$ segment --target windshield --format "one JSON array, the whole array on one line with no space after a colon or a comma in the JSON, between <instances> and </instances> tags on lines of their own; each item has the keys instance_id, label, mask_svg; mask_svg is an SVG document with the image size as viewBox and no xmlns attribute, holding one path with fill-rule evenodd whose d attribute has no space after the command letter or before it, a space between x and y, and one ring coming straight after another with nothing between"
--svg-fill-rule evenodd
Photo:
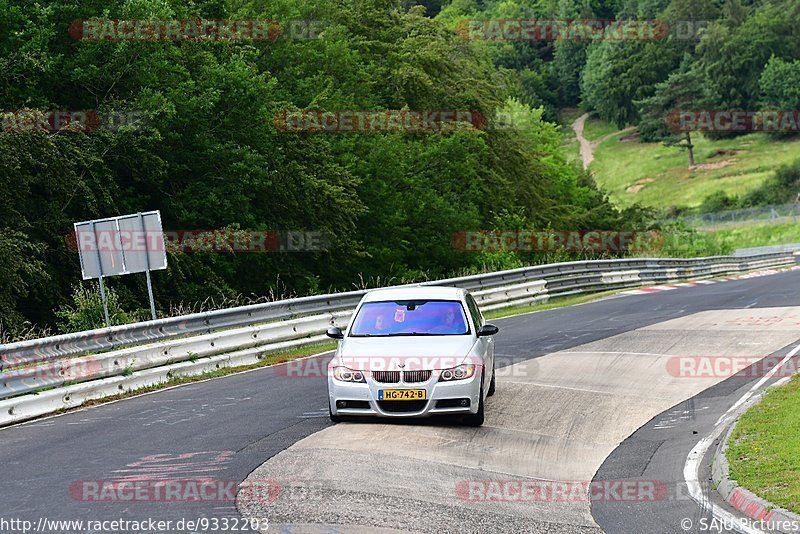
<instances>
[{"instance_id":1,"label":"windshield","mask_svg":"<svg viewBox=\"0 0 800 534\"><path fill-rule=\"evenodd\" d=\"M428 300L415 300L411 301L389 301L364 303L354 320L349 336L393 336L416 335L464 335L470 332L462 304L458 301Z\"/></svg>"}]
</instances>

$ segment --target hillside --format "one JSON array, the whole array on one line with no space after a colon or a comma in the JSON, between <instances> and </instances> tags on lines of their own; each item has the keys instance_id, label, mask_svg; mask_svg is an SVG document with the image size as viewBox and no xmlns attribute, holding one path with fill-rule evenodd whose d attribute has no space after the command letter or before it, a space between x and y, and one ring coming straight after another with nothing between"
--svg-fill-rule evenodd
<instances>
[{"instance_id":1,"label":"hillside","mask_svg":"<svg viewBox=\"0 0 800 534\"><path fill-rule=\"evenodd\" d=\"M689 169L685 150L675 147L667 147L660 143L643 143L632 131L621 132L607 122L595 119L588 122L584 134L589 141L604 137L595 150L594 160L589 167L599 186L607 191L615 204L624 207L639 203L645 206L669 209L674 207L697 208L709 196L717 192L724 192L730 195L740 195L756 189L781 166L792 162L800 156L800 139L776 139L762 133L754 133L731 139L713 140L699 134L694 138L696 165Z\"/></svg>"}]
</instances>

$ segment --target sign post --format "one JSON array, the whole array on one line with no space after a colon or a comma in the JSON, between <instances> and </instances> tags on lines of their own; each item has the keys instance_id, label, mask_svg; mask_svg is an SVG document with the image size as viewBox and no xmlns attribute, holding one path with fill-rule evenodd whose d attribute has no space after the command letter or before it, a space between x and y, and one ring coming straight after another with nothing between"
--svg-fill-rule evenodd
<instances>
[{"instance_id":1,"label":"sign post","mask_svg":"<svg viewBox=\"0 0 800 534\"><path fill-rule=\"evenodd\" d=\"M106 295L103 281L103 277L145 272L152 319L156 320L156 315L150 271L166 269L167 263L163 232L159 210L142 213L75 223L74 228L83 280L98 278L99 282L106 323L110 327Z\"/></svg>"},{"instance_id":2,"label":"sign post","mask_svg":"<svg viewBox=\"0 0 800 534\"><path fill-rule=\"evenodd\" d=\"M106 296L102 276L101 274L98 279L99 279L99 285L101 294L101 298L104 312L104 316L107 327L111 327L108 309ZM98 264L102 263L101 262L100 253L98 248L96 252ZM94 221L91 222L93 234L95 231L95 223Z\"/></svg>"},{"instance_id":3,"label":"sign post","mask_svg":"<svg viewBox=\"0 0 800 534\"><path fill-rule=\"evenodd\" d=\"M107 327L111 327L110 321L107 303L107 300L104 288L103 279L102 275L99 278L99 284L101 295L102 303L104 311L105 322Z\"/></svg>"},{"instance_id":4,"label":"sign post","mask_svg":"<svg viewBox=\"0 0 800 534\"><path fill-rule=\"evenodd\" d=\"M154 320L156 320L156 314L154 302L150 272L151 268L150 267L149 255L145 254L146 265L146 269L145 271L149 298L152 318ZM141 228L144 229L145 227L143 215L140 211L138 215Z\"/></svg>"}]
</instances>

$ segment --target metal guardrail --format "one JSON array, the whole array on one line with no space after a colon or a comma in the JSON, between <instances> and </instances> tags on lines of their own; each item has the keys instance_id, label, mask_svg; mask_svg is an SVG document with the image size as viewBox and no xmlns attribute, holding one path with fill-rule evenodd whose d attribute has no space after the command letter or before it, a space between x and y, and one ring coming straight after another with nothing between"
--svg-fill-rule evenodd
<instances>
[{"instance_id":1,"label":"metal guardrail","mask_svg":"<svg viewBox=\"0 0 800 534\"><path fill-rule=\"evenodd\" d=\"M800 243L795 243L789 244L767 246L747 248L738 249L733 252L733 256L738 257L743 257L761 254L776 253L786 253L800 251Z\"/></svg>"},{"instance_id":2,"label":"metal guardrail","mask_svg":"<svg viewBox=\"0 0 800 534\"><path fill-rule=\"evenodd\" d=\"M0 398L13 400L24 394L112 377L125 377L139 371L170 366L182 362L210 361L221 358L215 366L225 365L226 354L241 352L253 361L272 351L320 342L321 336L331 324L346 325L355 306L366 291L362 291L307 297L215 311L21 342L0 346L3 370L0 374ZM719 257L688 259L628 259L559 263L429 282L419 285L446 285L470 289L484 311L539 302L556 297L683 280L695 280L797 264L792 253L773 253L743 257ZM64 404L71 401L67 395Z\"/></svg>"},{"instance_id":3,"label":"metal guardrail","mask_svg":"<svg viewBox=\"0 0 800 534\"><path fill-rule=\"evenodd\" d=\"M88 353L112 350L134 345L203 333L209 333L216 330L257 324L272 321L287 320L316 313L328 312L354 308L366 291L355 291L299 298L200 313L127 325L123 325L20 342L0 346L0 370L21 365L77 356ZM451 285L473 290L495 287L511 283L548 278L567 273L576 274L632 268L643 268L653 261L667 262L680 260L632 260L603 260L542 265L492 273L427 282L422 285Z\"/></svg>"},{"instance_id":4,"label":"metal guardrail","mask_svg":"<svg viewBox=\"0 0 800 534\"><path fill-rule=\"evenodd\" d=\"M289 319L310 314L345 309L354 307L363 295L363 290L338 294L314 296L199 313L176 317L55 336L0 345L0 370L31 363L49 361L185 336L193 334L208 333L221 329Z\"/></svg>"}]
</instances>

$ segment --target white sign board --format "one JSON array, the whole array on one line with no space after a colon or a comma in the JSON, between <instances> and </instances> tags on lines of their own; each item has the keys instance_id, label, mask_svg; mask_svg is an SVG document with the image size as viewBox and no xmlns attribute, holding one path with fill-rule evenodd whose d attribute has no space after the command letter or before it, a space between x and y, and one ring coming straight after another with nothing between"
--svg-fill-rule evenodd
<instances>
[{"instance_id":1,"label":"white sign board","mask_svg":"<svg viewBox=\"0 0 800 534\"><path fill-rule=\"evenodd\" d=\"M82 222L74 224L76 243L79 255L83 280L96 279L96 278L166 269L167 262L163 232L159 210L148 212Z\"/></svg>"}]
</instances>

